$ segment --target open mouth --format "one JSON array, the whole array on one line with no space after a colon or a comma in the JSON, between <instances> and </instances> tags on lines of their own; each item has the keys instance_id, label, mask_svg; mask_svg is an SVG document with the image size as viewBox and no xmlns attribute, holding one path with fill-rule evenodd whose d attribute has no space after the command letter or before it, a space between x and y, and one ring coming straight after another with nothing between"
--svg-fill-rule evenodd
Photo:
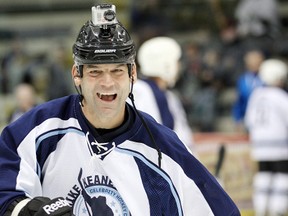
<instances>
[{"instance_id":1,"label":"open mouth","mask_svg":"<svg viewBox=\"0 0 288 216\"><path fill-rule=\"evenodd\" d=\"M117 95L118 94L107 94L103 93L105 94L97 93L97 95L101 100L106 101L112 101L116 99Z\"/></svg>"}]
</instances>

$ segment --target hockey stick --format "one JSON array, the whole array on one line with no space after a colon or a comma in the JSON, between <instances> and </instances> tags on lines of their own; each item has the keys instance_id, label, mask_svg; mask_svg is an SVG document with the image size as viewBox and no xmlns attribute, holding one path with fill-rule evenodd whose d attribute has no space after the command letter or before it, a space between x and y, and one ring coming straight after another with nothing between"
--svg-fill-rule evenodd
<instances>
[{"instance_id":1,"label":"hockey stick","mask_svg":"<svg viewBox=\"0 0 288 216\"><path fill-rule=\"evenodd\" d=\"M215 177L219 179L219 175L222 167L225 156L226 150L224 142L223 144L222 142L218 152L218 158L215 168L215 174L214 172Z\"/></svg>"}]
</instances>

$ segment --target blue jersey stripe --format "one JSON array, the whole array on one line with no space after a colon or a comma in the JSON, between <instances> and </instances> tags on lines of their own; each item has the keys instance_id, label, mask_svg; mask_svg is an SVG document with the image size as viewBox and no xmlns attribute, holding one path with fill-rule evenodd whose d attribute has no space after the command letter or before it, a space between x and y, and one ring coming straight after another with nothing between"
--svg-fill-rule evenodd
<instances>
[{"instance_id":1,"label":"blue jersey stripe","mask_svg":"<svg viewBox=\"0 0 288 216\"><path fill-rule=\"evenodd\" d=\"M35 144L36 146L36 151L38 150L41 144L45 140L51 137L59 135L63 135L67 133L75 133L84 136L84 133L80 130L76 128L70 127L69 128L65 128L54 130L49 131L43 134L42 134L35 139L37 140ZM40 177L41 175L41 164L40 166L39 161L37 161L36 168L37 175ZM46 155L48 156L51 152L50 152Z\"/></svg>"},{"instance_id":2,"label":"blue jersey stripe","mask_svg":"<svg viewBox=\"0 0 288 216\"><path fill-rule=\"evenodd\" d=\"M146 165L157 173L169 184L171 192L172 193L176 203L179 215L178 213L178 215L181 216L183 215L180 198L179 197L173 184L173 183L167 174L165 173L154 164L152 163L148 160L141 154L137 152L127 149L125 149L117 147L115 150L116 151L126 154L130 155L139 159L140 160Z\"/></svg>"},{"instance_id":3,"label":"blue jersey stripe","mask_svg":"<svg viewBox=\"0 0 288 216\"><path fill-rule=\"evenodd\" d=\"M80 134L78 135L83 135L84 137L84 133L78 129L74 128L63 128L65 129L50 131L49 133L49 131L44 134L40 135L36 140L37 140L36 143L36 150L37 150L41 142L46 139L53 136L62 134L71 133L69 132Z\"/></svg>"}]
</instances>

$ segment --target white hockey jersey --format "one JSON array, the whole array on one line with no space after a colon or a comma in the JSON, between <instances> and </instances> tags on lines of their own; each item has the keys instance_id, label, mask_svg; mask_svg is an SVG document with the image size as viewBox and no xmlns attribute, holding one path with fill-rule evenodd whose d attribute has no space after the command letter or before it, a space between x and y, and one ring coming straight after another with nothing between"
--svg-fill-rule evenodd
<instances>
[{"instance_id":1,"label":"white hockey jersey","mask_svg":"<svg viewBox=\"0 0 288 216\"><path fill-rule=\"evenodd\" d=\"M131 106L127 104L126 109L127 119L123 125L113 131L99 131L89 125L82 112L78 95L72 95L45 103L36 107L5 128L0 136L0 215L4 214L8 206L15 198L23 196L32 198L36 196L63 197L73 206L73 213L77 216L97 215L98 206L108 206L110 210L109 215L158 216L162 215L213 216L236 216L240 215L236 205L207 170L184 146L173 131L159 124L147 114L141 113L153 135L156 143L162 154L161 169L158 165L159 155L142 122Z\"/></svg>"},{"instance_id":2,"label":"white hockey jersey","mask_svg":"<svg viewBox=\"0 0 288 216\"><path fill-rule=\"evenodd\" d=\"M245 119L245 123L248 129L252 146L252 156L255 160L260 161L288 160L288 94L283 90L279 88L273 87L258 87L252 94L249 100L246 112Z\"/></svg>"},{"instance_id":3,"label":"white hockey jersey","mask_svg":"<svg viewBox=\"0 0 288 216\"><path fill-rule=\"evenodd\" d=\"M133 93L135 96L135 102L136 108L149 114L158 122L174 130L179 137L182 142L186 144L191 149L193 145L193 134L191 129L188 123L186 114L181 102L177 97L173 91L169 90L163 91L159 89L155 82L148 80L142 80L138 79L133 88Z\"/></svg>"}]
</instances>

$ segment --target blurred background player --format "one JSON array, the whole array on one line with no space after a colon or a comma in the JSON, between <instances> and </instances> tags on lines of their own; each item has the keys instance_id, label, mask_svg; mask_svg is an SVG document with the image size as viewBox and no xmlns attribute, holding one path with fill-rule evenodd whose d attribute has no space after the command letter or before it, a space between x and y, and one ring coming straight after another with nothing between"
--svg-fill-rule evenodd
<instances>
[{"instance_id":1,"label":"blurred background player","mask_svg":"<svg viewBox=\"0 0 288 216\"><path fill-rule=\"evenodd\" d=\"M15 102L16 102L15 106L12 110L10 116L9 114L8 122L12 122L16 120L25 113L34 107L37 103L35 90L32 85L26 83L22 83L18 85L17 85L14 91Z\"/></svg>"},{"instance_id":2,"label":"blurred background player","mask_svg":"<svg viewBox=\"0 0 288 216\"><path fill-rule=\"evenodd\" d=\"M169 37L154 37L144 42L139 49L138 54L138 61L140 68L140 75L143 75L142 79L138 79L134 86L135 103L137 108L151 115L158 122L166 126L175 131L183 143L184 143L191 149L193 141L192 131L188 123L184 109L180 100L172 90L178 78L180 70L180 60L182 52L180 45L173 39Z\"/></svg>"},{"instance_id":3,"label":"blurred background player","mask_svg":"<svg viewBox=\"0 0 288 216\"><path fill-rule=\"evenodd\" d=\"M237 97L232 109L233 109L233 118L236 126L236 130L239 132L243 132L245 127L244 126L243 121L245 114L248 101L251 94L254 89L262 85L262 82L258 76L259 68L265 57L261 50L253 49L248 51L247 51L245 55L244 56L244 61L246 69L246 71L238 78L236 87Z\"/></svg>"},{"instance_id":4,"label":"blurred background player","mask_svg":"<svg viewBox=\"0 0 288 216\"><path fill-rule=\"evenodd\" d=\"M259 76L265 85L254 90L249 100L245 118L245 122L248 128L252 145L252 158L258 162L258 172L254 177L254 195L253 199L256 216L263 216L268 214L270 216L286 215L288 212L288 94L283 89L287 79L287 65L282 61L274 59L270 59L263 62L260 67Z\"/></svg>"}]
</instances>

